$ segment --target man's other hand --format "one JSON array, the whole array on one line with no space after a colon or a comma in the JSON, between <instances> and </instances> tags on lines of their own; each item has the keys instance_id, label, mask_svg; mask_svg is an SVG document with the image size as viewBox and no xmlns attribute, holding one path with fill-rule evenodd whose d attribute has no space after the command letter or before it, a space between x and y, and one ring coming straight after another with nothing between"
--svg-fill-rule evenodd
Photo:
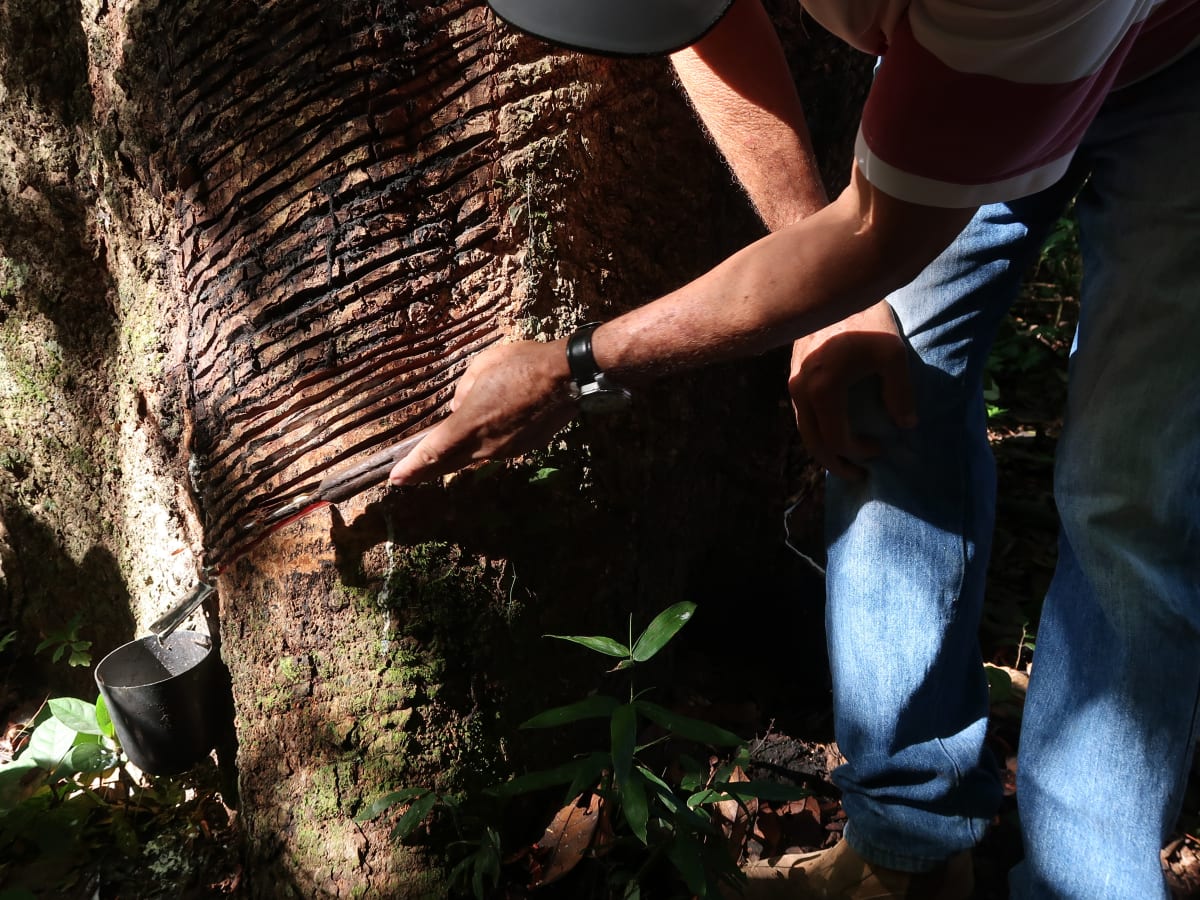
<instances>
[{"instance_id":1,"label":"man's other hand","mask_svg":"<svg viewBox=\"0 0 1200 900\"><path fill-rule=\"evenodd\" d=\"M906 350L888 303L882 302L827 328L794 342L789 387L798 430L810 454L832 474L855 480L865 477L865 468L856 464L880 454L878 442L855 433L851 427L848 395L852 386L875 374L881 378L884 408L898 427L912 428L917 422Z\"/></svg>"}]
</instances>

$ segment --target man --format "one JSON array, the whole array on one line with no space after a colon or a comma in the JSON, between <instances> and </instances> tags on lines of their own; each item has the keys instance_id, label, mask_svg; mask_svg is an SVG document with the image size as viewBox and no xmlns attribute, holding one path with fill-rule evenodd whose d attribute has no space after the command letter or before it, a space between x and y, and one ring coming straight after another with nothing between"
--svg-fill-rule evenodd
<instances>
[{"instance_id":1,"label":"man","mask_svg":"<svg viewBox=\"0 0 1200 900\"><path fill-rule=\"evenodd\" d=\"M477 460L515 454L542 443L582 405L616 404L646 379L795 341L790 385L801 435L828 470L828 618L837 736L848 761L836 774L849 818L845 841L823 855L752 865L748 897L968 897L969 857L998 803L998 782L982 748L988 703L976 640L994 508L994 472L986 437L980 376L993 332L1050 226L1076 191L1086 280L1055 475L1062 525L1058 568L1046 599L1021 740L1018 791L1026 856L1010 885L1019 898L1166 898L1158 851L1179 810L1195 739L1200 673L1200 181L1192 167L1200 146L1200 5L1196 0L854 0L807 0L806 7L827 28L882 60L864 111L850 185L824 206L800 107L770 23L756 0L490 0L503 19L560 44L612 53L669 52L697 110L773 232L681 289L564 343L515 343L483 353L458 384L452 413L392 474L394 484L429 478ZM886 416L847 403L851 384L880 375Z\"/></svg>"}]
</instances>

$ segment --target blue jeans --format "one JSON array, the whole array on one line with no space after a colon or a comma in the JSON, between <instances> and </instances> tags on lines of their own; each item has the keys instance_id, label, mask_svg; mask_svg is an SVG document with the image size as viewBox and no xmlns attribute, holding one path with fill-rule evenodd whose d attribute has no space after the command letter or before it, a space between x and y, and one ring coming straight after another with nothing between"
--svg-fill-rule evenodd
<instances>
[{"instance_id":1,"label":"blue jeans","mask_svg":"<svg viewBox=\"0 0 1200 900\"><path fill-rule=\"evenodd\" d=\"M1013 896L1027 898L1166 898L1158 851L1179 810L1197 728L1200 658L1200 51L1153 77L1109 96L1063 182L1037 195L983 208L963 233L913 284L889 298L909 342L920 424L908 432L891 427L868 383L857 395L856 425L885 446L862 484L829 479L827 502L829 552L827 616L838 741L849 762L834 773L849 817L847 839L868 860L919 872L978 842L1001 798L997 772L983 747L988 699L977 640L995 506L996 478L985 429L982 375L992 336L1049 229L1076 192L1085 270L1080 322L1070 364L1069 401L1056 459L1055 496L1062 525L1058 568L1045 601L1020 744L1018 790L1026 859L1012 877Z\"/></svg>"}]
</instances>

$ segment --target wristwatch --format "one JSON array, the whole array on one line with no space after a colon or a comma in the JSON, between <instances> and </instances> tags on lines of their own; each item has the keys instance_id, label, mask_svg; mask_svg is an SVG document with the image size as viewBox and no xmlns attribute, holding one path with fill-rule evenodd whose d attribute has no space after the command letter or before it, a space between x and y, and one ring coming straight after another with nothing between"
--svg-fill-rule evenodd
<instances>
[{"instance_id":1,"label":"wristwatch","mask_svg":"<svg viewBox=\"0 0 1200 900\"><path fill-rule=\"evenodd\" d=\"M592 334L601 323L592 322L582 326L572 334L567 343L567 359L572 378L572 389L579 402L581 411L588 413L604 413L620 411L628 407L632 400L631 392L615 382L599 369L592 351Z\"/></svg>"}]
</instances>

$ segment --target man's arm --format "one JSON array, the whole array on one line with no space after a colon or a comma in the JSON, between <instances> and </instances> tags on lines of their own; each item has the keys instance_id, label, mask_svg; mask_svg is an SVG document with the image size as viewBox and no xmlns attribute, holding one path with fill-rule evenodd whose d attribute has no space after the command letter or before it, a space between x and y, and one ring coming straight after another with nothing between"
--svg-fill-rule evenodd
<instances>
[{"instance_id":1,"label":"man's arm","mask_svg":"<svg viewBox=\"0 0 1200 900\"><path fill-rule=\"evenodd\" d=\"M881 298L909 282L950 243L970 218L974 210L930 207L899 200L876 189L854 168L850 184L834 202L810 216L756 241L717 267L669 295L611 321L593 333L593 348L598 365L617 380L633 384L681 369L757 354L818 330L875 304Z\"/></svg>"},{"instance_id":2,"label":"man's arm","mask_svg":"<svg viewBox=\"0 0 1200 900\"><path fill-rule=\"evenodd\" d=\"M836 201L816 213L755 242L709 272L672 293L607 323L593 333L593 349L598 365L620 383L638 384L668 373L753 354L782 345L860 311L911 280L946 247L968 221L974 210L929 207L898 200L877 190L855 169L849 186ZM437 426L391 474L392 484L403 484L435 477L477 461L514 455L540 445L573 415L564 340L548 343L526 342L492 348L472 364L456 391L453 414Z\"/></svg>"},{"instance_id":3,"label":"man's arm","mask_svg":"<svg viewBox=\"0 0 1200 900\"><path fill-rule=\"evenodd\" d=\"M675 70L694 108L770 231L789 225L825 206L827 200L813 152L802 106L776 32L759 0L736 0L721 22L696 44L671 56Z\"/></svg>"},{"instance_id":4,"label":"man's arm","mask_svg":"<svg viewBox=\"0 0 1200 900\"><path fill-rule=\"evenodd\" d=\"M722 22L694 46L671 56L676 72L695 109L768 228L775 231L816 212L827 203L801 104L774 28L759 0L737 0ZM863 470L848 460L868 458L878 449L854 434L850 427L847 400L851 385L870 374L880 375L887 407L899 425L913 423L913 405L905 348L887 304L882 302L794 343L789 384L797 426L810 453L828 470L846 477L860 477Z\"/></svg>"}]
</instances>

